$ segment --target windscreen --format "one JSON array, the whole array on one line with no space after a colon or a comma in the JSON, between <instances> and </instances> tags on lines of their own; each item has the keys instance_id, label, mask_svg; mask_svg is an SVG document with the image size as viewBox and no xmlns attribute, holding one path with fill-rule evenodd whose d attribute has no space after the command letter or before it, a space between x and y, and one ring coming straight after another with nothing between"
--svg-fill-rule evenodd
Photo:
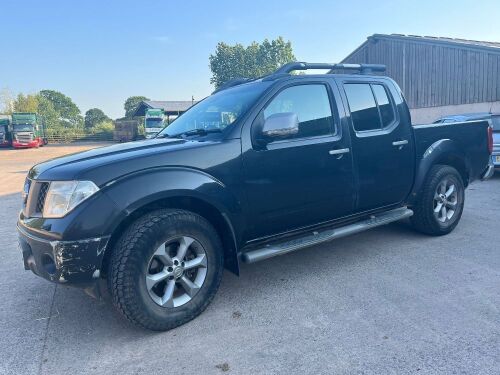
<instances>
[{"instance_id":1,"label":"windscreen","mask_svg":"<svg viewBox=\"0 0 500 375\"><path fill-rule=\"evenodd\" d=\"M145 127L148 128L162 128L163 126L163 120L158 118L149 118L145 120Z\"/></svg>"},{"instance_id":2,"label":"windscreen","mask_svg":"<svg viewBox=\"0 0 500 375\"><path fill-rule=\"evenodd\" d=\"M13 126L13 130L16 131L33 131L33 125L29 124L14 124Z\"/></svg>"},{"instance_id":3,"label":"windscreen","mask_svg":"<svg viewBox=\"0 0 500 375\"><path fill-rule=\"evenodd\" d=\"M269 83L259 83L239 86L221 91L208 97L194 106L175 120L169 126L159 133L160 136L173 136L197 129L210 130L223 130L232 125L239 119L243 117L269 85Z\"/></svg>"}]
</instances>

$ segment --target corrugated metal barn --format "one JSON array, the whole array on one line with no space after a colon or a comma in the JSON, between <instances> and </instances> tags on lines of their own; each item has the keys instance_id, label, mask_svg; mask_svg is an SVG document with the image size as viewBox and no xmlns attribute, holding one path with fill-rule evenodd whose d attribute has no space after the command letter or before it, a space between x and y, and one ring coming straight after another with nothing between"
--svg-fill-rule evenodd
<instances>
[{"instance_id":1,"label":"corrugated metal barn","mask_svg":"<svg viewBox=\"0 0 500 375\"><path fill-rule=\"evenodd\" d=\"M395 80L404 92L416 123L429 122L446 115L475 112L500 112L500 43L436 37L429 37L375 34L342 61L346 63L378 63L387 65L386 74Z\"/></svg>"}]
</instances>

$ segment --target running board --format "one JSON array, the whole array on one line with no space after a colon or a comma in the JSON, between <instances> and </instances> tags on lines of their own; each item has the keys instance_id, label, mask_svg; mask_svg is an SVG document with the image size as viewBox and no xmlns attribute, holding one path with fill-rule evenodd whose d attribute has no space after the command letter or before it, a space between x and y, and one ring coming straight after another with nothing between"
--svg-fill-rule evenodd
<instances>
[{"instance_id":1,"label":"running board","mask_svg":"<svg viewBox=\"0 0 500 375\"><path fill-rule=\"evenodd\" d=\"M371 217L367 219L341 227L333 229L328 229L321 231L317 231L300 238L297 238L276 244L270 244L262 248L249 251L241 254L242 261L246 263L252 263L276 256L288 253L300 249L357 233L406 218L413 216L413 211L405 207L370 216Z\"/></svg>"}]
</instances>

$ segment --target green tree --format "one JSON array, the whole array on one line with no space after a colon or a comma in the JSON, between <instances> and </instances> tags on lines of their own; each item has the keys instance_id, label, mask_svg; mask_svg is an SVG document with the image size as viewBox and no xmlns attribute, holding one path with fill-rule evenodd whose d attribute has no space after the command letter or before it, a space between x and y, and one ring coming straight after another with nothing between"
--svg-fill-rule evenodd
<instances>
[{"instance_id":1,"label":"green tree","mask_svg":"<svg viewBox=\"0 0 500 375\"><path fill-rule=\"evenodd\" d=\"M111 121L109 117L105 115L103 111L97 108L93 108L88 110L85 114L84 122L84 126L86 129L90 129L94 127L99 123L107 121Z\"/></svg>"},{"instance_id":2,"label":"green tree","mask_svg":"<svg viewBox=\"0 0 500 375\"><path fill-rule=\"evenodd\" d=\"M55 110L59 113L62 123L70 127L79 127L83 122L80 109L76 105L70 98L63 94L57 91L51 90L43 90L38 94L51 102Z\"/></svg>"},{"instance_id":3,"label":"green tree","mask_svg":"<svg viewBox=\"0 0 500 375\"><path fill-rule=\"evenodd\" d=\"M43 118L48 129L57 129L61 128L60 115L55 109L51 101L50 101L44 97L37 95L38 104L37 109L37 113Z\"/></svg>"},{"instance_id":4,"label":"green tree","mask_svg":"<svg viewBox=\"0 0 500 375\"><path fill-rule=\"evenodd\" d=\"M233 45L229 45L222 42L218 43L215 53L209 57L209 65L212 72L212 77L210 81L217 88L230 80L237 78L257 78L271 73L284 64L295 60L296 59L293 53L291 42L285 42L281 36L274 40L270 41L266 39L261 43L254 42L246 47L240 44Z\"/></svg>"},{"instance_id":5,"label":"green tree","mask_svg":"<svg viewBox=\"0 0 500 375\"><path fill-rule=\"evenodd\" d=\"M134 113L141 102L144 101L150 100L149 98L142 96L132 96L127 99L124 104L125 113L125 117L130 118L134 117Z\"/></svg>"},{"instance_id":6,"label":"green tree","mask_svg":"<svg viewBox=\"0 0 500 375\"><path fill-rule=\"evenodd\" d=\"M29 94L25 95L21 93L20 92L14 102L13 108L14 106L14 112L29 112L36 113L38 110L38 96L35 94Z\"/></svg>"}]
</instances>

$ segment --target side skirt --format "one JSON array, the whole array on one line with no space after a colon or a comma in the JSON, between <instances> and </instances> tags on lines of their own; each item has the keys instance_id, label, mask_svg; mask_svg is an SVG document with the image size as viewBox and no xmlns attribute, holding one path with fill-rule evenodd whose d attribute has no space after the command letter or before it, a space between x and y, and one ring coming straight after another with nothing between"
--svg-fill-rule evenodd
<instances>
[{"instance_id":1,"label":"side skirt","mask_svg":"<svg viewBox=\"0 0 500 375\"><path fill-rule=\"evenodd\" d=\"M281 255L307 247L312 246L338 238L343 237L407 218L413 215L413 211L405 207L403 207L377 214L371 216L367 219L333 229L326 229L319 231L315 231L298 238L288 239L282 242L278 242L273 244L269 244L261 248L254 249L241 253L241 260L246 263L252 263L276 256Z\"/></svg>"}]
</instances>

